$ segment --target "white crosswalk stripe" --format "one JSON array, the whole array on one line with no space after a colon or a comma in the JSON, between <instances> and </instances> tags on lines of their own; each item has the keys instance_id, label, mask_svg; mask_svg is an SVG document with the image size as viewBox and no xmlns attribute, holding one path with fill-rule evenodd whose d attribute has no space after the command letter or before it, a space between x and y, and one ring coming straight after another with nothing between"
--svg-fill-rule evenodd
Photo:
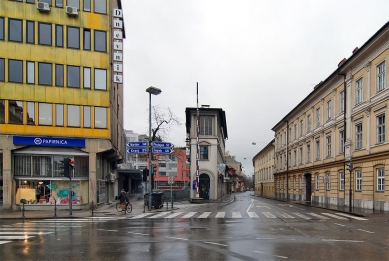
<instances>
[{"instance_id":1,"label":"white crosswalk stripe","mask_svg":"<svg viewBox=\"0 0 389 261\"><path fill-rule=\"evenodd\" d=\"M294 217L284 212L277 212L278 214L284 218L294 218Z\"/></svg>"},{"instance_id":2,"label":"white crosswalk stripe","mask_svg":"<svg viewBox=\"0 0 389 261\"><path fill-rule=\"evenodd\" d=\"M354 216L348 214L342 213L337 213L335 214L350 218L358 220L364 220L362 221L367 220L368 220L368 219L360 217Z\"/></svg>"},{"instance_id":3,"label":"white crosswalk stripe","mask_svg":"<svg viewBox=\"0 0 389 261\"><path fill-rule=\"evenodd\" d=\"M218 212L215 218L224 218L225 216L225 212Z\"/></svg>"},{"instance_id":4,"label":"white crosswalk stripe","mask_svg":"<svg viewBox=\"0 0 389 261\"><path fill-rule=\"evenodd\" d=\"M304 215L297 212L293 212L293 214L304 219L308 220L313 219L309 217Z\"/></svg>"},{"instance_id":5,"label":"white crosswalk stripe","mask_svg":"<svg viewBox=\"0 0 389 261\"><path fill-rule=\"evenodd\" d=\"M333 218L344 220L347 220L347 218L341 217L333 214L327 213L320 213L323 215L329 216Z\"/></svg>"},{"instance_id":6,"label":"white crosswalk stripe","mask_svg":"<svg viewBox=\"0 0 389 261\"><path fill-rule=\"evenodd\" d=\"M159 218L164 216L168 214L168 212L163 212L161 213L160 213L156 215L148 217L149 218Z\"/></svg>"},{"instance_id":7,"label":"white crosswalk stripe","mask_svg":"<svg viewBox=\"0 0 389 261\"><path fill-rule=\"evenodd\" d=\"M189 212L189 213L181 217L184 218L190 218L194 216L197 212Z\"/></svg>"},{"instance_id":8,"label":"white crosswalk stripe","mask_svg":"<svg viewBox=\"0 0 389 261\"><path fill-rule=\"evenodd\" d=\"M174 213L164 218L173 218L182 214L184 212L176 212L178 213Z\"/></svg>"},{"instance_id":9,"label":"white crosswalk stripe","mask_svg":"<svg viewBox=\"0 0 389 261\"><path fill-rule=\"evenodd\" d=\"M262 212L262 214L263 214L268 218L278 218L269 212Z\"/></svg>"},{"instance_id":10,"label":"white crosswalk stripe","mask_svg":"<svg viewBox=\"0 0 389 261\"><path fill-rule=\"evenodd\" d=\"M198 217L199 218L208 218L208 216L212 213L210 212L205 212Z\"/></svg>"},{"instance_id":11,"label":"white crosswalk stripe","mask_svg":"<svg viewBox=\"0 0 389 261\"><path fill-rule=\"evenodd\" d=\"M319 215L314 213L306 213L310 215L311 215L320 219L330 219L324 216Z\"/></svg>"},{"instance_id":12,"label":"white crosswalk stripe","mask_svg":"<svg viewBox=\"0 0 389 261\"><path fill-rule=\"evenodd\" d=\"M242 218L242 216L240 212L233 212L232 214L232 218Z\"/></svg>"},{"instance_id":13,"label":"white crosswalk stripe","mask_svg":"<svg viewBox=\"0 0 389 261\"><path fill-rule=\"evenodd\" d=\"M259 218L259 216L254 212L247 212L247 214L248 214L250 218Z\"/></svg>"}]
</instances>

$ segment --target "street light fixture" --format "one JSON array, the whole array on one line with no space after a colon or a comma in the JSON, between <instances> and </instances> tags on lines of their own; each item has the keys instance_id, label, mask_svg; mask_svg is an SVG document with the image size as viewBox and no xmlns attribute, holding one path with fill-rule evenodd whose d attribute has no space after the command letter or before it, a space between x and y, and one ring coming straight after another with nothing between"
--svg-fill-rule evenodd
<instances>
[{"instance_id":1,"label":"street light fixture","mask_svg":"<svg viewBox=\"0 0 389 261\"><path fill-rule=\"evenodd\" d=\"M151 210L151 202L152 182L153 169L152 162L152 151L151 124L151 95L159 95L162 91L161 89L151 86L146 89L146 92L150 93L149 94L149 144L148 148L149 152L149 161L148 165L149 169L149 195L148 206L150 212Z\"/></svg>"}]
</instances>

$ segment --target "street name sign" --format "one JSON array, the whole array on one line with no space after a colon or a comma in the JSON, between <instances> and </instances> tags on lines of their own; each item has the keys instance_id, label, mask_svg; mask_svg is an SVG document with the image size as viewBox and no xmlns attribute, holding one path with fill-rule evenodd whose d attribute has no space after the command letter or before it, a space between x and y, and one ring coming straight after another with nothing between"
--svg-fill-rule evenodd
<instances>
[{"instance_id":1,"label":"street name sign","mask_svg":"<svg viewBox=\"0 0 389 261\"><path fill-rule=\"evenodd\" d=\"M172 143L164 142L158 142L154 141L153 143L152 141L152 147L157 148L169 148L173 147L173 144Z\"/></svg>"},{"instance_id":2,"label":"street name sign","mask_svg":"<svg viewBox=\"0 0 389 261\"><path fill-rule=\"evenodd\" d=\"M126 146L131 147L146 147L148 146L148 142L130 142L126 144L128 145Z\"/></svg>"},{"instance_id":3,"label":"street name sign","mask_svg":"<svg viewBox=\"0 0 389 261\"><path fill-rule=\"evenodd\" d=\"M173 152L174 151L169 148L165 149L167 148L154 148L153 146L152 151L152 153L159 154L169 154Z\"/></svg>"},{"instance_id":4,"label":"street name sign","mask_svg":"<svg viewBox=\"0 0 389 261\"><path fill-rule=\"evenodd\" d=\"M131 154L136 154L147 153L148 151L148 149L146 148L131 148L126 151Z\"/></svg>"}]
</instances>

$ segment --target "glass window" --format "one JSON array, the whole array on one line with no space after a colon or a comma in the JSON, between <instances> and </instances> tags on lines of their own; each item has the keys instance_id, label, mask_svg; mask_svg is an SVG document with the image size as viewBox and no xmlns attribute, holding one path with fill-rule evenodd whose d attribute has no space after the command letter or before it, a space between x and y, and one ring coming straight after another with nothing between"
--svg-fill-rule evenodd
<instances>
[{"instance_id":1,"label":"glass window","mask_svg":"<svg viewBox=\"0 0 389 261\"><path fill-rule=\"evenodd\" d=\"M327 183L326 184L326 189L329 190L331 189L331 179L330 174L326 174L327 177L329 182Z\"/></svg>"},{"instance_id":2,"label":"glass window","mask_svg":"<svg viewBox=\"0 0 389 261\"><path fill-rule=\"evenodd\" d=\"M303 122L301 119L300 124L300 138L303 134Z\"/></svg>"},{"instance_id":3,"label":"glass window","mask_svg":"<svg viewBox=\"0 0 389 261\"><path fill-rule=\"evenodd\" d=\"M319 177L319 175L316 175L316 180L315 178L316 184L316 190L319 190L320 186Z\"/></svg>"},{"instance_id":4,"label":"glass window","mask_svg":"<svg viewBox=\"0 0 389 261\"><path fill-rule=\"evenodd\" d=\"M30 125L35 125L35 103L33 102L27 102L27 124Z\"/></svg>"},{"instance_id":5,"label":"glass window","mask_svg":"<svg viewBox=\"0 0 389 261\"><path fill-rule=\"evenodd\" d=\"M52 84L52 64L48 63L38 63L38 84L41 85L51 86Z\"/></svg>"},{"instance_id":6,"label":"glass window","mask_svg":"<svg viewBox=\"0 0 389 261\"><path fill-rule=\"evenodd\" d=\"M38 113L39 117L38 124L41 125L52 125L52 104L46 103L39 103Z\"/></svg>"},{"instance_id":7,"label":"glass window","mask_svg":"<svg viewBox=\"0 0 389 261\"><path fill-rule=\"evenodd\" d=\"M26 67L27 71L26 78L26 82L30 84L34 84L35 82L35 64L36 63L27 61L27 65Z\"/></svg>"},{"instance_id":8,"label":"glass window","mask_svg":"<svg viewBox=\"0 0 389 261\"><path fill-rule=\"evenodd\" d=\"M4 82L5 80L5 60L2 58L0 58L0 82Z\"/></svg>"},{"instance_id":9,"label":"glass window","mask_svg":"<svg viewBox=\"0 0 389 261\"><path fill-rule=\"evenodd\" d=\"M85 67L83 68L84 72L83 78L84 80L84 88L91 88L91 68Z\"/></svg>"},{"instance_id":10,"label":"glass window","mask_svg":"<svg viewBox=\"0 0 389 261\"><path fill-rule=\"evenodd\" d=\"M327 136L326 138L327 144L327 157L330 157L331 155L331 136Z\"/></svg>"},{"instance_id":11,"label":"glass window","mask_svg":"<svg viewBox=\"0 0 389 261\"><path fill-rule=\"evenodd\" d=\"M310 130L311 124L311 115L308 115L307 118L307 132L311 131Z\"/></svg>"},{"instance_id":12,"label":"glass window","mask_svg":"<svg viewBox=\"0 0 389 261\"><path fill-rule=\"evenodd\" d=\"M58 86L64 86L64 66L59 64L57 64L56 63L55 68L56 66L55 71L56 69L55 74L55 85Z\"/></svg>"},{"instance_id":13,"label":"glass window","mask_svg":"<svg viewBox=\"0 0 389 261\"><path fill-rule=\"evenodd\" d=\"M63 126L64 124L64 105L62 104L56 104L56 126Z\"/></svg>"},{"instance_id":14,"label":"glass window","mask_svg":"<svg viewBox=\"0 0 389 261\"><path fill-rule=\"evenodd\" d=\"M320 141L317 140L316 143L316 160L319 160L320 158Z\"/></svg>"},{"instance_id":15,"label":"glass window","mask_svg":"<svg viewBox=\"0 0 389 261\"><path fill-rule=\"evenodd\" d=\"M80 87L80 68L77 66L67 66L67 86L70 87Z\"/></svg>"},{"instance_id":16,"label":"glass window","mask_svg":"<svg viewBox=\"0 0 389 261\"><path fill-rule=\"evenodd\" d=\"M106 14L106 0L94 0L94 12L99 13Z\"/></svg>"},{"instance_id":17,"label":"glass window","mask_svg":"<svg viewBox=\"0 0 389 261\"><path fill-rule=\"evenodd\" d=\"M104 31L94 30L94 49L95 51L106 52L106 31Z\"/></svg>"},{"instance_id":18,"label":"glass window","mask_svg":"<svg viewBox=\"0 0 389 261\"><path fill-rule=\"evenodd\" d=\"M316 126L319 127L320 125L320 108L317 108L316 111Z\"/></svg>"},{"instance_id":19,"label":"glass window","mask_svg":"<svg viewBox=\"0 0 389 261\"><path fill-rule=\"evenodd\" d=\"M361 149L362 147L362 124L358 124L357 126L356 124L356 137L355 148L357 149Z\"/></svg>"},{"instance_id":20,"label":"glass window","mask_svg":"<svg viewBox=\"0 0 389 261\"><path fill-rule=\"evenodd\" d=\"M299 162L299 164L302 164L303 160L303 151L301 147L300 149Z\"/></svg>"},{"instance_id":21,"label":"glass window","mask_svg":"<svg viewBox=\"0 0 389 261\"><path fill-rule=\"evenodd\" d=\"M200 116L199 123L200 130L199 130L201 135L212 135L212 116Z\"/></svg>"},{"instance_id":22,"label":"glass window","mask_svg":"<svg viewBox=\"0 0 389 261\"><path fill-rule=\"evenodd\" d=\"M298 138L297 137L297 124L295 124L294 127L294 139Z\"/></svg>"},{"instance_id":23,"label":"glass window","mask_svg":"<svg viewBox=\"0 0 389 261\"><path fill-rule=\"evenodd\" d=\"M50 4L48 5L51 6L52 6L52 0L39 0L39 2L42 2Z\"/></svg>"},{"instance_id":24,"label":"glass window","mask_svg":"<svg viewBox=\"0 0 389 261\"><path fill-rule=\"evenodd\" d=\"M63 47L63 26L61 25L57 25L55 26L56 30L56 46L59 47Z\"/></svg>"},{"instance_id":25,"label":"glass window","mask_svg":"<svg viewBox=\"0 0 389 261\"><path fill-rule=\"evenodd\" d=\"M66 6L77 7L78 11L80 9L80 5L79 0L67 0L67 2Z\"/></svg>"},{"instance_id":26,"label":"glass window","mask_svg":"<svg viewBox=\"0 0 389 261\"><path fill-rule=\"evenodd\" d=\"M327 120L330 120L332 117L331 112L332 114L332 102L330 99L327 103Z\"/></svg>"},{"instance_id":27,"label":"glass window","mask_svg":"<svg viewBox=\"0 0 389 261\"><path fill-rule=\"evenodd\" d=\"M383 62L377 66L377 91L380 91L384 89L385 87L386 82L385 67L386 62Z\"/></svg>"},{"instance_id":28,"label":"glass window","mask_svg":"<svg viewBox=\"0 0 389 261\"><path fill-rule=\"evenodd\" d=\"M10 41L21 42L23 41L23 37L22 35L23 29L22 20L16 19L11 19L11 17L8 21L9 24L8 29L9 27L8 36L8 40Z\"/></svg>"},{"instance_id":29,"label":"glass window","mask_svg":"<svg viewBox=\"0 0 389 261\"><path fill-rule=\"evenodd\" d=\"M91 50L91 34L90 29L84 29L84 34L83 38L84 46L83 45L84 50Z\"/></svg>"},{"instance_id":30,"label":"glass window","mask_svg":"<svg viewBox=\"0 0 389 261\"><path fill-rule=\"evenodd\" d=\"M4 40L4 17L0 17L0 40Z\"/></svg>"},{"instance_id":31,"label":"glass window","mask_svg":"<svg viewBox=\"0 0 389 261\"><path fill-rule=\"evenodd\" d=\"M23 81L23 61L17 60L8 60L8 80L9 82L13 82L22 83Z\"/></svg>"},{"instance_id":32,"label":"glass window","mask_svg":"<svg viewBox=\"0 0 389 261\"><path fill-rule=\"evenodd\" d=\"M340 178L340 188L338 189L343 190L344 190L345 184L345 179L344 174L342 171L340 174L339 180Z\"/></svg>"},{"instance_id":33,"label":"glass window","mask_svg":"<svg viewBox=\"0 0 389 261\"><path fill-rule=\"evenodd\" d=\"M378 169L377 170L377 191L384 191L384 190L385 177L384 168L380 168Z\"/></svg>"},{"instance_id":34,"label":"glass window","mask_svg":"<svg viewBox=\"0 0 389 261\"><path fill-rule=\"evenodd\" d=\"M83 10L86 11L91 11L91 0L83 0Z\"/></svg>"},{"instance_id":35,"label":"glass window","mask_svg":"<svg viewBox=\"0 0 389 261\"><path fill-rule=\"evenodd\" d=\"M26 42L29 43L34 44L35 42L35 23L32 21L26 21Z\"/></svg>"},{"instance_id":36,"label":"glass window","mask_svg":"<svg viewBox=\"0 0 389 261\"><path fill-rule=\"evenodd\" d=\"M5 122L5 100L1 100L0 98L0 123L4 124ZM2 168L0 165L0 170L2 170ZM0 163L1 161L2 157L1 159L0 157Z\"/></svg>"},{"instance_id":37,"label":"glass window","mask_svg":"<svg viewBox=\"0 0 389 261\"><path fill-rule=\"evenodd\" d=\"M341 91L340 94L340 113L343 113L344 111L345 98L344 91Z\"/></svg>"},{"instance_id":38,"label":"glass window","mask_svg":"<svg viewBox=\"0 0 389 261\"><path fill-rule=\"evenodd\" d=\"M67 126L72 127L80 127L80 106L72 105L67 105Z\"/></svg>"},{"instance_id":39,"label":"glass window","mask_svg":"<svg viewBox=\"0 0 389 261\"><path fill-rule=\"evenodd\" d=\"M361 170L357 170L355 171L356 179L356 191L362 191L362 172Z\"/></svg>"},{"instance_id":40,"label":"glass window","mask_svg":"<svg viewBox=\"0 0 389 261\"><path fill-rule=\"evenodd\" d=\"M107 83L106 74L106 70L102 69L95 69L95 74L94 83L95 87L93 87L97 90L106 90L107 88L107 86L106 81Z\"/></svg>"},{"instance_id":41,"label":"glass window","mask_svg":"<svg viewBox=\"0 0 389 261\"><path fill-rule=\"evenodd\" d=\"M363 80L362 78L357 81L356 82L356 104L358 104L362 102L363 100Z\"/></svg>"},{"instance_id":42,"label":"glass window","mask_svg":"<svg viewBox=\"0 0 389 261\"><path fill-rule=\"evenodd\" d=\"M24 111L23 105L23 101L16 101L10 100L8 103L8 122L11 124L23 124L23 109Z\"/></svg>"},{"instance_id":43,"label":"glass window","mask_svg":"<svg viewBox=\"0 0 389 261\"><path fill-rule=\"evenodd\" d=\"M344 153L344 131L340 131L339 133L340 145L340 150L339 148L340 153Z\"/></svg>"},{"instance_id":44,"label":"glass window","mask_svg":"<svg viewBox=\"0 0 389 261\"><path fill-rule=\"evenodd\" d=\"M209 151L208 153L209 146L200 146L200 159L208 159L208 155Z\"/></svg>"},{"instance_id":45,"label":"glass window","mask_svg":"<svg viewBox=\"0 0 389 261\"><path fill-rule=\"evenodd\" d=\"M309 152L311 152L310 147L310 145L307 145L307 162L310 162L311 161L310 156L311 153Z\"/></svg>"},{"instance_id":46,"label":"glass window","mask_svg":"<svg viewBox=\"0 0 389 261\"><path fill-rule=\"evenodd\" d=\"M38 23L38 44L43 45L47 45L51 46L52 44L52 25L47 23L40 23L42 22Z\"/></svg>"},{"instance_id":47,"label":"glass window","mask_svg":"<svg viewBox=\"0 0 389 261\"><path fill-rule=\"evenodd\" d=\"M385 114L384 114L377 117L377 143L384 143L385 141Z\"/></svg>"},{"instance_id":48,"label":"glass window","mask_svg":"<svg viewBox=\"0 0 389 261\"><path fill-rule=\"evenodd\" d=\"M63 0L55 0L55 6L58 7L63 7Z\"/></svg>"},{"instance_id":49,"label":"glass window","mask_svg":"<svg viewBox=\"0 0 389 261\"><path fill-rule=\"evenodd\" d=\"M95 107L95 128L107 128L107 108L101 107Z\"/></svg>"},{"instance_id":50,"label":"glass window","mask_svg":"<svg viewBox=\"0 0 389 261\"><path fill-rule=\"evenodd\" d=\"M27 3L35 3L35 0L26 0Z\"/></svg>"},{"instance_id":51,"label":"glass window","mask_svg":"<svg viewBox=\"0 0 389 261\"><path fill-rule=\"evenodd\" d=\"M67 47L70 48L79 49L80 47L80 28L76 27L67 26Z\"/></svg>"},{"instance_id":52,"label":"glass window","mask_svg":"<svg viewBox=\"0 0 389 261\"><path fill-rule=\"evenodd\" d=\"M84 126L82 127L90 128L91 126L91 107L89 106L85 106L83 107L84 109Z\"/></svg>"}]
</instances>

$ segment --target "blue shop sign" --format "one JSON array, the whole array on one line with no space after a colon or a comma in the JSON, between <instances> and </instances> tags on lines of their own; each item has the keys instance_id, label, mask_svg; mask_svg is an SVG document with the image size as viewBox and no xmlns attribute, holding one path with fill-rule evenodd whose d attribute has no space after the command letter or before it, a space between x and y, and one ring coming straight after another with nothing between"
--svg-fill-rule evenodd
<instances>
[{"instance_id":1,"label":"blue shop sign","mask_svg":"<svg viewBox=\"0 0 389 261\"><path fill-rule=\"evenodd\" d=\"M39 137L19 136L13 136L13 144L16 145L25 145L42 146L46 146L65 147L85 147L85 139L67 138L43 137Z\"/></svg>"}]
</instances>

